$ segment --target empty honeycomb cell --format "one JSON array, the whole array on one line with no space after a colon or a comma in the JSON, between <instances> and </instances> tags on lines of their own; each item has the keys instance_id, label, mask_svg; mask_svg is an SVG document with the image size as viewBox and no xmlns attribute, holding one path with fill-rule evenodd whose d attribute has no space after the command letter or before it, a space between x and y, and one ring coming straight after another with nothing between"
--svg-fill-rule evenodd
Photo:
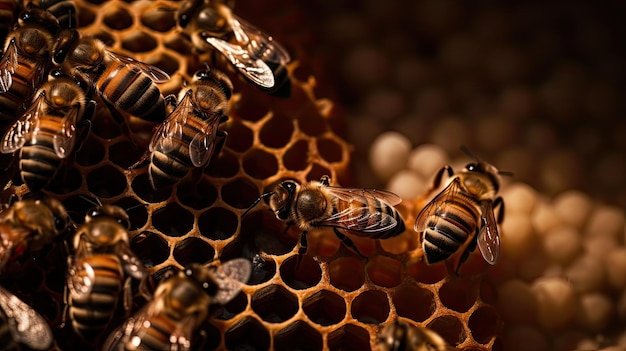
<instances>
[{"instance_id":1,"label":"empty honeycomb cell","mask_svg":"<svg viewBox=\"0 0 626 351\"><path fill-rule=\"evenodd\" d=\"M464 342L467 337L467 335L463 327L463 322L455 316L451 315L442 315L432 320L427 326L432 329L440 335L445 341L451 345L456 345Z\"/></svg>"},{"instance_id":2,"label":"empty honeycomb cell","mask_svg":"<svg viewBox=\"0 0 626 351\"><path fill-rule=\"evenodd\" d=\"M389 317L390 308L387 294L382 291L374 290L369 290L363 292L354 299L351 306L351 313L352 317L364 323L379 324L385 321Z\"/></svg>"},{"instance_id":3,"label":"empty honeycomb cell","mask_svg":"<svg viewBox=\"0 0 626 351\"><path fill-rule=\"evenodd\" d=\"M180 68L180 62L176 58L171 56L166 53L162 53L157 55L151 56L146 60L146 62L163 70L167 73L172 77ZM164 91L161 92L165 95L167 94Z\"/></svg>"},{"instance_id":4,"label":"empty honeycomb cell","mask_svg":"<svg viewBox=\"0 0 626 351\"><path fill-rule=\"evenodd\" d=\"M103 23L108 27L115 30L122 30L130 27L133 23L133 19L130 13L126 9L122 7L112 6L108 6L103 8L104 11L103 16Z\"/></svg>"},{"instance_id":5,"label":"empty honeycomb cell","mask_svg":"<svg viewBox=\"0 0 626 351\"><path fill-rule=\"evenodd\" d=\"M342 162L343 158L343 150L342 146L338 144L336 140L328 138L320 138L316 139L318 151L324 160L330 163L337 162Z\"/></svg>"},{"instance_id":6,"label":"empty honeycomb cell","mask_svg":"<svg viewBox=\"0 0 626 351\"><path fill-rule=\"evenodd\" d=\"M205 263L213 261L215 253L215 251L213 247L203 240L197 237L188 237L176 244L173 250L173 256L176 261L183 266L185 266L190 263Z\"/></svg>"},{"instance_id":7,"label":"empty honeycomb cell","mask_svg":"<svg viewBox=\"0 0 626 351\"><path fill-rule=\"evenodd\" d=\"M327 326L340 323L345 318L346 312L346 303L343 297L340 296L333 292L326 290L320 290L305 299L302 306L304 312L311 321L322 326Z\"/></svg>"},{"instance_id":8,"label":"empty honeycomb cell","mask_svg":"<svg viewBox=\"0 0 626 351\"><path fill-rule=\"evenodd\" d=\"M92 194L100 198L108 198L117 196L121 194L125 191L127 184L126 179L119 169L110 165L105 165L91 171L87 176L87 187Z\"/></svg>"},{"instance_id":9,"label":"empty honeycomb cell","mask_svg":"<svg viewBox=\"0 0 626 351\"><path fill-rule=\"evenodd\" d=\"M135 164L144 154L145 150L141 149L127 140L122 140L109 146L109 160L115 164L118 165L124 169L127 169Z\"/></svg>"},{"instance_id":10,"label":"empty honeycomb cell","mask_svg":"<svg viewBox=\"0 0 626 351\"><path fill-rule=\"evenodd\" d=\"M189 55L192 51L192 47L191 42L183 37L178 32L172 31L166 34L162 39L165 47L170 50L178 53L181 55ZM195 72L191 72L186 72L191 76Z\"/></svg>"},{"instance_id":11,"label":"empty honeycomb cell","mask_svg":"<svg viewBox=\"0 0 626 351\"><path fill-rule=\"evenodd\" d=\"M231 152L227 150L223 150L219 155L215 155L204 171L208 175L212 177L219 178L230 178L234 176L238 173L240 165L238 157Z\"/></svg>"},{"instance_id":12,"label":"empty honeycomb cell","mask_svg":"<svg viewBox=\"0 0 626 351\"><path fill-rule=\"evenodd\" d=\"M129 51L138 53L143 52L148 52L154 50L158 44L155 38L151 35L147 33L142 31L135 30L130 32L125 33L121 44L123 48Z\"/></svg>"},{"instance_id":13,"label":"empty honeycomb cell","mask_svg":"<svg viewBox=\"0 0 626 351\"><path fill-rule=\"evenodd\" d=\"M427 284L433 284L438 282L442 280L447 274L446 266L442 264L432 265L433 266L426 264L422 259L411 264L407 265L407 274L412 277L415 281Z\"/></svg>"},{"instance_id":14,"label":"empty honeycomb cell","mask_svg":"<svg viewBox=\"0 0 626 351\"><path fill-rule=\"evenodd\" d=\"M221 207L213 207L202 213L198 218L198 228L201 234L205 237L214 240L224 240L233 236L237 229L238 225L238 218L234 213Z\"/></svg>"},{"instance_id":15,"label":"empty honeycomb cell","mask_svg":"<svg viewBox=\"0 0 626 351\"><path fill-rule=\"evenodd\" d=\"M318 164L319 163L313 163L313 165L307 174L306 179L310 181L311 180L319 181L320 180L322 176L329 175L327 176L332 176L332 175L331 171L327 168Z\"/></svg>"},{"instance_id":16,"label":"empty honeycomb cell","mask_svg":"<svg viewBox=\"0 0 626 351\"><path fill-rule=\"evenodd\" d=\"M400 316L406 317L419 322L424 321L433 315L436 310L436 306L435 297L432 291L421 287L417 285L408 284L400 287L392 294L392 301L396 309L396 313Z\"/></svg>"},{"instance_id":17,"label":"empty honeycomb cell","mask_svg":"<svg viewBox=\"0 0 626 351\"><path fill-rule=\"evenodd\" d=\"M242 223L240 232L238 238L246 242L246 245L257 248L253 251L259 252L259 249L268 254L277 255L283 255L291 251L296 244L298 238L290 235L286 232L284 222L277 219L273 213L269 209L265 208L251 213L242 218Z\"/></svg>"},{"instance_id":18,"label":"empty honeycomb cell","mask_svg":"<svg viewBox=\"0 0 626 351\"><path fill-rule=\"evenodd\" d=\"M487 344L497 333L500 326L500 321L498 311L493 306L485 305L473 311L467 323L473 337L478 343Z\"/></svg>"},{"instance_id":19,"label":"empty honeycomb cell","mask_svg":"<svg viewBox=\"0 0 626 351\"><path fill-rule=\"evenodd\" d=\"M181 182L176 185L176 195L181 204L188 206L196 210L200 210L209 207L217 200L218 192L214 185L205 179L204 178L197 181Z\"/></svg>"},{"instance_id":20,"label":"empty honeycomb cell","mask_svg":"<svg viewBox=\"0 0 626 351\"><path fill-rule=\"evenodd\" d=\"M224 336L225 343L227 350L249 350L264 351L269 349L270 345L270 336L268 331L263 324L256 319L248 316L239 320L227 329Z\"/></svg>"},{"instance_id":21,"label":"empty honeycomb cell","mask_svg":"<svg viewBox=\"0 0 626 351\"><path fill-rule=\"evenodd\" d=\"M99 137L106 140L115 138L122 135L122 132L120 123L124 122L121 118L121 116L115 116L120 117L120 121L116 121L111 114L111 112L98 96L95 96L96 106L94 116L91 120L91 127L90 132Z\"/></svg>"},{"instance_id":22,"label":"empty honeycomb cell","mask_svg":"<svg viewBox=\"0 0 626 351\"><path fill-rule=\"evenodd\" d=\"M212 317L216 319L225 320L230 320L244 311L248 305L248 299L247 295L243 292L239 292L234 298L230 300L227 304L223 305L217 306L215 312L212 313Z\"/></svg>"},{"instance_id":23,"label":"empty honeycomb cell","mask_svg":"<svg viewBox=\"0 0 626 351\"><path fill-rule=\"evenodd\" d=\"M319 136L327 131L327 124L325 123L323 118L319 115L318 106L310 102L300 109L297 114L297 120L299 129L306 134L310 136Z\"/></svg>"},{"instance_id":24,"label":"empty honeycomb cell","mask_svg":"<svg viewBox=\"0 0 626 351\"><path fill-rule=\"evenodd\" d=\"M279 330L274 336L274 349L277 351L289 351L293 350L312 351L317 351L322 349L323 344L322 335L314 328L305 322L300 320L298 320Z\"/></svg>"},{"instance_id":25,"label":"empty honeycomb cell","mask_svg":"<svg viewBox=\"0 0 626 351\"><path fill-rule=\"evenodd\" d=\"M176 203L169 203L153 212L152 219L152 223L154 227L166 235L176 237L182 236L188 233L192 229L194 221L194 217L192 213Z\"/></svg>"},{"instance_id":26,"label":"empty honeycomb cell","mask_svg":"<svg viewBox=\"0 0 626 351\"><path fill-rule=\"evenodd\" d=\"M350 257L342 257L332 260L329 264L329 268L330 284L335 287L349 292L356 290L362 286L365 281L365 275L361 261L358 259Z\"/></svg>"},{"instance_id":27,"label":"empty honeycomb cell","mask_svg":"<svg viewBox=\"0 0 626 351\"><path fill-rule=\"evenodd\" d=\"M221 342L221 334L220 330L209 321L205 320L199 327L194 334L192 338L193 349L198 350L214 350L218 348Z\"/></svg>"},{"instance_id":28,"label":"empty honeycomb cell","mask_svg":"<svg viewBox=\"0 0 626 351\"><path fill-rule=\"evenodd\" d=\"M242 163L244 169L246 173L254 178L263 180L275 175L278 171L278 161L274 155L260 149L253 149L244 155Z\"/></svg>"},{"instance_id":29,"label":"empty honeycomb cell","mask_svg":"<svg viewBox=\"0 0 626 351\"><path fill-rule=\"evenodd\" d=\"M101 162L105 156L106 151L102 142L92 135L90 134L82 143L80 146L80 150L75 154L75 161L80 165L84 166L88 166L97 164Z\"/></svg>"},{"instance_id":30,"label":"empty honeycomb cell","mask_svg":"<svg viewBox=\"0 0 626 351\"><path fill-rule=\"evenodd\" d=\"M257 187L248 178L238 177L233 179L223 186L221 190L221 196L223 201L229 205L239 209L243 209L247 208L257 199L259 195Z\"/></svg>"},{"instance_id":31,"label":"empty honeycomb cell","mask_svg":"<svg viewBox=\"0 0 626 351\"><path fill-rule=\"evenodd\" d=\"M159 32L166 32L175 27L176 23L174 16L175 11L169 11L159 7L152 7L144 10L141 14L140 19L141 23L146 27Z\"/></svg>"},{"instance_id":32,"label":"empty honeycomb cell","mask_svg":"<svg viewBox=\"0 0 626 351\"><path fill-rule=\"evenodd\" d=\"M264 283L270 280L276 273L276 262L270 258L264 258L260 253L256 253L251 257L252 267L252 271L251 275L246 284L251 285L256 285Z\"/></svg>"},{"instance_id":33,"label":"empty honeycomb cell","mask_svg":"<svg viewBox=\"0 0 626 351\"><path fill-rule=\"evenodd\" d=\"M478 296L478 290L476 285L472 280L461 278L456 279L452 278L444 282L444 283L439 289L439 297L444 306L452 310L460 312L466 312L473 306ZM458 291L463 291L463 294L459 294Z\"/></svg>"},{"instance_id":34,"label":"empty honeycomb cell","mask_svg":"<svg viewBox=\"0 0 626 351\"><path fill-rule=\"evenodd\" d=\"M308 156L309 150L309 143L305 140L299 140L291 145L283 155L283 163L286 168L290 170L297 171L303 170L307 168L309 164L309 160Z\"/></svg>"},{"instance_id":35,"label":"empty honeycomb cell","mask_svg":"<svg viewBox=\"0 0 626 351\"><path fill-rule=\"evenodd\" d=\"M169 244L161 235L148 231L144 231L133 237L130 242L130 249L138 256L145 268L150 268L164 262L168 259L170 253Z\"/></svg>"},{"instance_id":36,"label":"empty honeycomb cell","mask_svg":"<svg viewBox=\"0 0 626 351\"><path fill-rule=\"evenodd\" d=\"M398 260L385 256L375 256L369 260L366 266L367 275L374 284L384 287L394 287L399 285L402 281L403 276L402 271L403 265Z\"/></svg>"},{"instance_id":37,"label":"empty honeycomb cell","mask_svg":"<svg viewBox=\"0 0 626 351\"><path fill-rule=\"evenodd\" d=\"M236 152L245 152L252 147L253 140L253 131L248 127L241 122L235 121L235 122L227 124L226 128L223 129L228 132L228 136L225 143L226 147Z\"/></svg>"},{"instance_id":38,"label":"empty honeycomb cell","mask_svg":"<svg viewBox=\"0 0 626 351\"><path fill-rule=\"evenodd\" d=\"M296 289L306 289L318 285L322 277L322 270L318 263L309 255L303 255L300 267L297 267L297 256L292 256L286 259L280 266L280 275L283 281L290 287Z\"/></svg>"},{"instance_id":39,"label":"empty honeycomb cell","mask_svg":"<svg viewBox=\"0 0 626 351\"><path fill-rule=\"evenodd\" d=\"M148 219L148 212L146 206L133 197L124 197L113 204L125 210L130 220L130 230L136 230L144 226Z\"/></svg>"},{"instance_id":40,"label":"empty honeycomb cell","mask_svg":"<svg viewBox=\"0 0 626 351\"><path fill-rule=\"evenodd\" d=\"M291 318L297 313L299 308L298 303L298 298L292 293L280 285L272 284L255 291L251 299L251 306L255 313L265 321L272 323L281 323Z\"/></svg>"},{"instance_id":41,"label":"empty honeycomb cell","mask_svg":"<svg viewBox=\"0 0 626 351\"><path fill-rule=\"evenodd\" d=\"M67 164L61 166L57 173L52 179L50 183L46 188L50 191L59 194L64 194L72 192L79 189L82 185L83 180L82 175L79 170L74 167L69 167L68 169Z\"/></svg>"},{"instance_id":42,"label":"empty honeycomb cell","mask_svg":"<svg viewBox=\"0 0 626 351\"><path fill-rule=\"evenodd\" d=\"M140 197L143 200L147 202L156 203L167 200L171 196L172 188L170 187L161 187L157 189L153 188L149 178L149 173L144 173L136 176L132 181L131 186L133 193Z\"/></svg>"},{"instance_id":43,"label":"empty honeycomb cell","mask_svg":"<svg viewBox=\"0 0 626 351\"><path fill-rule=\"evenodd\" d=\"M78 28L83 27L89 25L93 23L96 16L95 14L90 8L78 5L77 8L77 26Z\"/></svg>"},{"instance_id":44,"label":"empty honeycomb cell","mask_svg":"<svg viewBox=\"0 0 626 351\"><path fill-rule=\"evenodd\" d=\"M353 324L345 324L329 333L328 338L328 346L329 350L370 350L369 339L370 337L368 332L361 327Z\"/></svg>"},{"instance_id":45,"label":"empty honeycomb cell","mask_svg":"<svg viewBox=\"0 0 626 351\"><path fill-rule=\"evenodd\" d=\"M269 108L264 100L263 100L261 95L256 93L248 94L242 94L240 99L237 104L237 115L241 118L250 121L258 121L265 117L269 111ZM240 92L239 89L235 91Z\"/></svg>"},{"instance_id":46,"label":"empty honeycomb cell","mask_svg":"<svg viewBox=\"0 0 626 351\"><path fill-rule=\"evenodd\" d=\"M282 148L286 146L292 138L294 128L292 119L288 116L284 114L274 114L271 119L270 119L263 125L259 135L260 141L264 146L272 148Z\"/></svg>"}]
</instances>

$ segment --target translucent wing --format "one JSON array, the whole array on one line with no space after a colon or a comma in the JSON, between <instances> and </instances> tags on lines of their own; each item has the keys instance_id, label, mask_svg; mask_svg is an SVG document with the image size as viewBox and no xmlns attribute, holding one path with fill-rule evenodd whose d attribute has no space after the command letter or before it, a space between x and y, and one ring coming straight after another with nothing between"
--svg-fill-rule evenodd
<instances>
[{"instance_id":1,"label":"translucent wing","mask_svg":"<svg viewBox=\"0 0 626 351\"><path fill-rule=\"evenodd\" d=\"M8 46L6 51L0 61L0 93L5 93L11 88L13 81L12 77L18 64L18 53L17 48L15 43L15 39L12 39Z\"/></svg>"},{"instance_id":2,"label":"translucent wing","mask_svg":"<svg viewBox=\"0 0 626 351\"><path fill-rule=\"evenodd\" d=\"M189 90L182 100L164 121L163 121L154 134L149 147L149 151L159 151L164 153L168 153L175 149L177 143L183 139L183 129L187 121L187 117L193 110L193 106L191 96L191 90Z\"/></svg>"},{"instance_id":3,"label":"translucent wing","mask_svg":"<svg viewBox=\"0 0 626 351\"><path fill-rule=\"evenodd\" d=\"M226 42L226 41L213 37L207 37L205 40L211 45L228 58L228 59L246 78L250 79L253 83L265 88L272 88L275 84L275 80L274 75L270 67L261 59L250 57L249 52L240 46Z\"/></svg>"},{"instance_id":4,"label":"translucent wing","mask_svg":"<svg viewBox=\"0 0 626 351\"><path fill-rule=\"evenodd\" d=\"M481 205L482 217L482 225L477 238L477 243L483 257L489 264L494 265L497 261L499 257L500 243L499 235L493 209L493 202L489 200L487 201L482 201Z\"/></svg>"},{"instance_id":5,"label":"translucent wing","mask_svg":"<svg viewBox=\"0 0 626 351\"><path fill-rule=\"evenodd\" d=\"M42 110L44 102L44 94L40 94L27 111L26 110L19 120L14 123L4 135L0 144L0 152L5 153L12 153L22 148L27 139L30 135L36 135L39 129L40 116L42 115Z\"/></svg>"},{"instance_id":6,"label":"translucent wing","mask_svg":"<svg viewBox=\"0 0 626 351\"><path fill-rule=\"evenodd\" d=\"M123 55L108 51L108 54L115 59L127 65L134 67L138 69L147 75L152 80L157 83L162 83L167 82L170 78L169 74L157 67L153 66Z\"/></svg>"},{"instance_id":7,"label":"translucent wing","mask_svg":"<svg viewBox=\"0 0 626 351\"><path fill-rule=\"evenodd\" d=\"M9 321L9 328L14 340L26 345L31 348L37 350L44 350L49 348L53 340L53 334L48 324L42 316L38 314L35 310L8 291L0 287L0 307L5 313Z\"/></svg>"},{"instance_id":8,"label":"translucent wing","mask_svg":"<svg viewBox=\"0 0 626 351\"><path fill-rule=\"evenodd\" d=\"M240 42L247 51L251 58L256 59L260 59L266 62L271 62L283 65L291 61L290 55L284 47L273 39L273 37L267 34L255 26L235 15L233 15L233 20L231 20L231 26L236 36L238 32L240 33L244 33L247 38L247 42Z\"/></svg>"},{"instance_id":9,"label":"translucent wing","mask_svg":"<svg viewBox=\"0 0 626 351\"><path fill-rule=\"evenodd\" d=\"M68 287L71 293L80 296L87 295L91 293L96 279L95 272L92 266L86 262L83 262L78 265L70 264L70 268L68 270Z\"/></svg>"},{"instance_id":10,"label":"translucent wing","mask_svg":"<svg viewBox=\"0 0 626 351\"><path fill-rule=\"evenodd\" d=\"M67 157L72 150L75 143L76 137L75 133L79 110L79 106L73 106L67 113L63 119L61 129L57 131L53 137L53 144L55 152L59 158L63 159L63 158Z\"/></svg>"},{"instance_id":11,"label":"translucent wing","mask_svg":"<svg viewBox=\"0 0 626 351\"><path fill-rule=\"evenodd\" d=\"M349 201L357 198L372 199L376 199L386 203L387 204L393 206L397 205L402 202L402 198L396 194L392 192L384 190L379 189L367 188L349 188L329 186L325 188L331 192L333 196L337 197L345 201Z\"/></svg>"},{"instance_id":12,"label":"translucent wing","mask_svg":"<svg viewBox=\"0 0 626 351\"><path fill-rule=\"evenodd\" d=\"M445 199L456 196L456 195L461 189L460 182L458 178L454 178L448 185L444 190L443 190L434 198L421 210L417 216L416 221L414 226L414 230L419 233L423 232L426 228L428 218L441 208L445 200Z\"/></svg>"},{"instance_id":13,"label":"translucent wing","mask_svg":"<svg viewBox=\"0 0 626 351\"><path fill-rule=\"evenodd\" d=\"M192 163L195 167L202 167L208 163L214 151L216 135L219 122L219 118L209 118L205 123L201 130L193 137L189 145L189 152Z\"/></svg>"},{"instance_id":14,"label":"translucent wing","mask_svg":"<svg viewBox=\"0 0 626 351\"><path fill-rule=\"evenodd\" d=\"M130 276L134 278L139 280L143 279L146 275L145 269L139 258L135 254L127 245L126 243L121 242L117 247L115 251L121 260L124 271Z\"/></svg>"},{"instance_id":15,"label":"translucent wing","mask_svg":"<svg viewBox=\"0 0 626 351\"><path fill-rule=\"evenodd\" d=\"M213 299L213 303L226 304L238 294L242 287L242 283L247 282L250 276L252 268L249 260L242 258L237 258L223 263L213 274L215 280L220 287L218 292Z\"/></svg>"}]
</instances>

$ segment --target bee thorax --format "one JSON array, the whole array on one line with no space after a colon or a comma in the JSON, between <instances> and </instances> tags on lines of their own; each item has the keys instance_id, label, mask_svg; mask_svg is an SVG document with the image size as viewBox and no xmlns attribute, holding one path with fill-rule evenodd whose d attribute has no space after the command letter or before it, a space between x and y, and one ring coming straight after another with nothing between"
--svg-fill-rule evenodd
<instances>
[{"instance_id":1,"label":"bee thorax","mask_svg":"<svg viewBox=\"0 0 626 351\"><path fill-rule=\"evenodd\" d=\"M326 197L322 196L324 195L318 191L312 190L304 190L298 195L297 203L295 207L297 212L298 217L306 221L309 221L317 219L321 217L326 213L328 205Z\"/></svg>"}]
</instances>

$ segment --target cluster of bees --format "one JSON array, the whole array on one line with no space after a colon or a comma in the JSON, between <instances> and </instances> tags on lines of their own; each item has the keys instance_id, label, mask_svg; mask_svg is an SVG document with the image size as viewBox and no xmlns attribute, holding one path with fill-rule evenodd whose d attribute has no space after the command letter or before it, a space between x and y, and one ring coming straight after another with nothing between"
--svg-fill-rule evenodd
<instances>
[{"instance_id":1,"label":"cluster of bees","mask_svg":"<svg viewBox=\"0 0 626 351\"><path fill-rule=\"evenodd\" d=\"M96 104L100 102L120 116L120 124L130 115L157 124L147 151L130 169L146 164L154 189L185 182L190 174L202 170L219 151L227 135L217 127L226 120L233 86L227 75L211 67L198 71L176 96L163 97L156 84L170 79L166 71L108 50L102 41L76 31L76 8L73 2L60 0L16 2L9 0L0 1L0 17L12 19L15 12L20 12L15 25L5 28L8 32L0 63L0 152L14 155L22 179L34 198L12 202L0 214L0 269L16 259L26 249L36 252L66 232L73 233L69 252L64 316L79 337L106 350L155 349L192 349L194 333L207 316L211 304L224 304L234 298L248 279L253 268L247 259L240 258L207 266L192 264L155 282L129 247L129 217L125 210L117 206L97 204L87 215L84 224L74 225L60 202L41 193L89 132ZM502 172L465 151L475 160L458 173L446 165L437 174L428 195L435 195L447 176L448 183L418 215L413 229L421 235L424 258L429 264L446 261L455 274L476 246L488 264L497 263L500 245L497 224L503 220L504 204L497 194ZM296 270L307 250L307 233L317 227L331 227L344 245L366 260L348 235L379 239L394 237L406 231L404 220L394 206L402 201L396 194L382 190L333 186L326 175L319 180L303 184L287 179L252 203L245 214L265 199L277 218L301 229ZM270 36L233 13L231 3L200 0L184 0L176 10L177 23L197 50L221 52L246 80L269 94L288 83L285 65L291 60L286 50ZM9 291L0 287L0 340L9 340L0 349L12 349L21 344L40 351L49 348L55 338L45 319ZM379 344L383 350L447 349L444 340L432 331L397 321L382 329ZM120 302L128 313L132 305L131 281L140 282L139 291L149 302L108 335L103 334Z\"/></svg>"}]
</instances>

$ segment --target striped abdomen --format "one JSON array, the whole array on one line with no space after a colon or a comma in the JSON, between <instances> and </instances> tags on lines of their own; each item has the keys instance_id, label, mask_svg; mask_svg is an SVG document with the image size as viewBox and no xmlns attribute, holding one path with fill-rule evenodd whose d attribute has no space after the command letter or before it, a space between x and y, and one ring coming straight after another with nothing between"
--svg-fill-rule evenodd
<instances>
[{"instance_id":1,"label":"striped abdomen","mask_svg":"<svg viewBox=\"0 0 626 351\"><path fill-rule=\"evenodd\" d=\"M42 58L36 59L30 59L23 56L18 56L18 64L14 72L11 76L13 81L9 90L0 95L0 128L2 128L2 133L19 118L25 109L25 105L30 101L35 89L39 86L42 80L42 71L37 70L37 65Z\"/></svg>"},{"instance_id":2,"label":"striped abdomen","mask_svg":"<svg viewBox=\"0 0 626 351\"><path fill-rule=\"evenodd\" d=\"M14 340L10 329L9 324L8 318L2 309L0 307L0 351L19 351L20 349Z\"/></svg>"},{"instance_id":3,"label":"striped abdomen","mask_svg":"<svg viewBox=\"0 0 626 351\"><path fill-rule=\"evenodd\" d=\"M423 246L425 255L429 264L431 264L445 260L453 254L468 240L474 238L481 215L478 205L475 201L467 197L461 196L456 196L443 201L436 211L426 219L426 227L423 233Z\"/></svg>"},{"instance_id":4,"label":"striped abdomen","mask_svg":"<svg viewBox=\"0 0 626 351\"><path fill-rule=\"evenodd\" d=\"M62 127L62 121L61 117L53 116L42 116L40 119L39 131L35 137L27 139L20 152L20 158L19 165L22 179L31 191L38 191L45 187L54 177L61 165L62 159L58 156L54 150L53 139Z\"/></svg>"},{"instance_id":5,"label":"striped abdomen","mask_svg":"<svg viewBox=\"0 0 626 351\"><path fill-rule=\"evenodd\" d=\"M342 221L349 227L355 226L369 228L366 230L356 230L352 233L373 239L385 239L399 235L405 231L405 225L403 220L398 211L388 204L374 197L361 196L357 201L352 201L349 203L345 201L338 201L336 205L336 209L339 213L350 205L352 208ZM393 226L392 217L397 223ZM384 228L388 229L382 230Z\"/></svg>"},{"instance_id":6,"label":"striped abdomen","mask_svg":"<svg viewBox=\"0 0 626 351\"><path fill-rule=\"evenodd\" d=\"M150 323L149 327L144 325L134 333L129 338L125 340L126 344L124 350L170 350L172 343L170 340L173 332L179 330L180 324L168 316L160 312L159 314L153 315L149 318ZM129 339L137 340L136 339L142 340L140 344L132 347L127 347L130 343Z\"/></svg>"},{"instance_id":7,"label":"striped abdomen","mask_svg":"<svg viewBox=\"0 0 626 351\"><path fill-rule=\"evenodd\" d=\"M93 286L90 292L84 293L71 289L69 297L69 314L74 330L85 340L92 341L99 336L111 320L116 309L119 295L122 291L122 281L123 273L120 261L116 255L101 254L87 257L75 263L76 272L69 279L75 280L90 279L88 268L93 270Z\"/></svg>"},{"instance_id":8,"label":"striped abdomen","mask_svg":"<svg viewBox=\"0 0 626 351\"><path fill-rule=\"evenodd\" d=\"M160 91L156 85L145 73L134 67L116 62L111 62L97 80L95 84L98 92L111 104L121 110L140 118L151 121L162 121L165 117L165 104L164 99Z\"/></svg>"}]
</instances>

